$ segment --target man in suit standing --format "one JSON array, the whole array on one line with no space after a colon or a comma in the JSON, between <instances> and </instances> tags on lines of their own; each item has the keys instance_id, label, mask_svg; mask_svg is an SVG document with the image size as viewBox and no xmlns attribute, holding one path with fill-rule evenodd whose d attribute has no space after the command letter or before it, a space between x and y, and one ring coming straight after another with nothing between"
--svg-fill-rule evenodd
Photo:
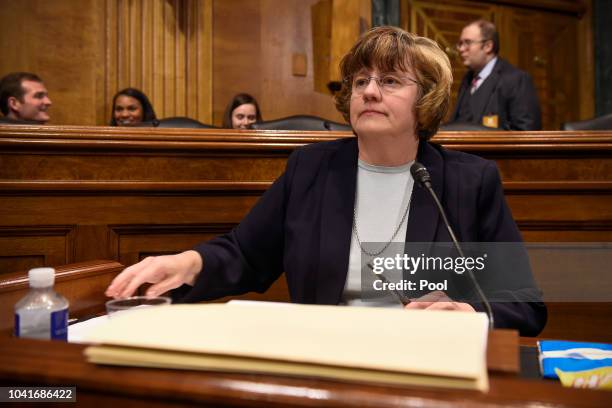
<instances>
[{"instance_id":1,"label":"man in suit standing","mask_svg":"<svg viewBox=\"0 0 612 408\"><path fill-rule=\"evenodd\" d=\"M536 91L531 78L528 73L518 69L498 56L499 48L499 38L494 24L484 20L477 20L463 28L457 47L464 64L469 70L463 79L459 91L455 109L450 122L471 123L504 130L541 130L540 108Z\"/></svg>"}]
</instances>

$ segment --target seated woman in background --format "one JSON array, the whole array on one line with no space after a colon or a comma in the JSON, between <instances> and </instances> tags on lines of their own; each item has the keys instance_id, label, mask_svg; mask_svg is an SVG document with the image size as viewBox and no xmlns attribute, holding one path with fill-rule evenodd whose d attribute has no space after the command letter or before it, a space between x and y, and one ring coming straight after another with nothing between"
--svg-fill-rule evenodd
<instances>
[{"instance_id":1,"label":"seated woman in background","mask_svg":"<svg viewBox=\"0 0 612 408\"><path fill-rule=\"evenodd\" d=\"M110 126L133 126L145 122L153 122L157 120L154 110L147 96L139 90L134 88L127 88L120 91L114 96Z\"/></svg>"},{"instance_id":2,"label":"seated woman in background","mask_svg":"<svg viewBox=\"0 0 612 408\"><path fill-rule=\"evenodd\" d=\"M223 128L236 129L247 129L252 124L256 122L261 122L262 118L259 107L256 100L251 95L244 93L236 95L229 103L225 111L223 119Z\"/></svg>"}]
</instances>

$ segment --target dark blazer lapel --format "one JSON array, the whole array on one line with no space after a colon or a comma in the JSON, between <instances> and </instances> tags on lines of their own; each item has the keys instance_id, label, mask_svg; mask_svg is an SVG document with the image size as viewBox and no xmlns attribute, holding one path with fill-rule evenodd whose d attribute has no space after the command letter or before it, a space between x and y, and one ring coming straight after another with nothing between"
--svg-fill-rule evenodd
<instances>
[{"instance_id":1,"label":"dark blazer lapel","mask_svg":"<svg viewBox=\"0 0 612 408\"><path fill-rule=\"evenodd\" d=\"M501 60L498 58L498 59L490 74L472 96L472 109L475 118L480 118L490 113L486 111L488 105L490 100L494 94L499 82Z\"/></svg>"},{"instance_id":2,"label":"dark blazer lapel","mask_svg":"<svg viewBox=\"0 0 612 408\"><path fill-rule=\"evenodd\" d=\"M320 255L316 286L316 304L337 304L340 300L345 284L348 268L354 209L358 155L357 138L341 147L330 160L324 193L325 197L322 204L321 219Z\"/></svg>"},{"instance_id":3,"label":"dark blazer lapel","mask_svg":"<svg viewBox=\"0 0 612 408\"><path fill-rule=\"evenodd\" d=\"M415 183L413 189L407 227L406 242L430 242L434 241L438 227L440 217L434 201L426 189ZM427 142L420 141L417 156L417 160L427 168L431 176L433 188L441 201L443 201L444 172L443 168L444 164L442 157L438 151Z\"/></svg>"}]
</instances>

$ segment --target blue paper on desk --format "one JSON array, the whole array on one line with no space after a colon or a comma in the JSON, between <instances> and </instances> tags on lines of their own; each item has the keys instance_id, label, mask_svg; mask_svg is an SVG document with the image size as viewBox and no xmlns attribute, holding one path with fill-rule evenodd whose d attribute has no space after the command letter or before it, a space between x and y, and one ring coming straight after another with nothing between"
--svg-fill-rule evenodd
<instances>
[{"instance_id":1,"label":"blue paper on desk","mask_svg":"<svg viewBox=\"0 0 612 408\"><path fill-rule=\"evenodd\" d=\"M612 344L585 342L561 341L551 340L538 341L540 366L543 377L558 379L555 367L565 372L571 372L588 370L603 367L612 367Z\"/></svg>"}]
</instances>

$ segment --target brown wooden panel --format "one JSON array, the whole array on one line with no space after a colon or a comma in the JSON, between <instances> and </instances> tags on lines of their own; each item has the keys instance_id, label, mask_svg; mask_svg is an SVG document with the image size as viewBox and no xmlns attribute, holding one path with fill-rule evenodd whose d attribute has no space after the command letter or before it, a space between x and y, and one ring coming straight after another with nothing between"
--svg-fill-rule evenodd
<instances>
[{"instance_id":1,"label":"brown wooden panel","mask_svg":"<svg viewBox=\"0 0 612 408\"><path fill-rule=\"evenodd\" d=\"M258 100L264 119L271 119L271 108L269 102L263 98L261 90L261 83L263 79L260 55L262 44L261 39L260 0L235 0L231 2L220 0L215 0L213 6L213 17L214 21L212 46L214 58L213 63L214 80L213 85L213 118L215 125L222 125L223 114L226 106L234 95L241 92L249 93Z\"/></svg>"},{"instance_id":2,"label":"brown wooden panel","mask_svg":"<svg viewBox=\"0 0 612 408\"><path fill-rule=\"evenodd\" d=\"M3 161L3 168L0 173L3 178L8 178L9 174L16 179L31 180L51 179L62 180L107 180L119 177L123 180L140 182L153 179L163 172L165 180L179 182L184 181L186 177L198 181L219 180L238 181L247 177L251 180L264 180L269 168L274 166L278 174L282 172L284 165L284 159L280 157L254 162L249 158L241 157L223 157L197 161L195 157L166 157L159 155L155 157L138 154L127 157L120 154L99 153L94 155L76 157L70 152L55 154L53 162L37 154L6 157ZM249 174L244 174L244 169L250 165ZM79 167L79 175L74 172L74 167ZM26 160L29 166L23 165Z\"/></svg>"},{"instance_id":3,"label":"brown wooden panel","mask_svg":"<svg viewBox=\"0 0 612 408\"><path fill-rule=\"evenodd\" d=\"M32 268L41 267L49 264L48 257L42 254L37 255L32 254L26 255L0 256L0 271L23 270L28 270Z\"/></svg>"},{"instance_id":4,"label":"brown wooden panel","mask_svg":"<svg viewBox=\"0 0 612 408\"><path fill-rule=\"evenodd\" d=\"M359 38L361 34L371 27L371 2L360 0L332 0L331 33L331 42L329 59L330 69L329 81L342 81L339 68L341 60Z\"/></svg>"},{"instance_id":5,"label":"brown wooden panel","mask_svg":"<svg viewBox=\"0 0 612 408\"><path fill-rule=\"evenodd\" d=\"M17 2L4 1L0 18L0 76L12 71L31 71L40 75L48 87L53 104L51 111L52 124L105 124L109 123L112 97L119 89L130 86L140 88L150 97L159 117L176 116L191 116L209 124L212 120L212 0L129 0L83 0L75 7L75 0L56 0L52 2L36 0L25 0ZM20 46L14 46L17 38Z\"/></svg>"},{"instance_id":6,"label":"brown wooden panel","mask_svg":"<svg viewBox=\"0 0 612 408\"><path fill-rule=\"evenodd\" d=\"M573 221L577 222L582 221L586 222L600 220L608 223L608 228L612 215L612 195L606 193L599 195L587 195L553 194L543 195L535 193L518 195L510 194L507 195L507 200L513 212L514 217L519 223L525 221L548 221L552 222ZM553 229L557 229L552 223L547 226ZM578 227L580 224L573 224ZM546 225L541 224L543 228Z\"/></svg>"},{"instance_id":7,"label":"brown wooden panel","mask_svg":"<svg viewBox=\"0 0 612 408\"><path fill-rule=\"evenodd\" d=\"M75 244L75 228L68 226L53 226L41 224L30 224L26 227L12 226L0 226L0 277L10 272L48 265L61 265L72 262L75 258L74 248Z\"/></svg>"},{"instance_id":8,"label":"brown wooden panel","mask_svg":"<svg viewBox=\"0 0 612 408\"><path fill-rule=\"evenodd\" d=\"M610 242L611 228L601 229L591 229L589 225L575 225L567 229L563 229L559 228L554 225L548 225L536 228L529 225L526 226L519 222L519 226L524 240L528 242Z\"/></svg>"},{"instance_id":9,"label":"brown wooden panel","mask_svg":"<svg viewBox=\"0 0 612 408\"><path fill-rule=\"evenodd\" d=\"M124 265L131 265L149 256L154 256L178 253L190 248L201 242L212 238L228 231L236 224L218 224L213 223L204 225L133 225L111 226L113 236L112 240L118 251L117 259ZM265 294L251 293L239 296L232 296L219 299L214 302L225 302L231 299L256 300L286 302L290 301L286 280L283 275L279 280L272 285ZM140 290L144 294L144 288Z\"/></svg>"},{"instance_id":10,"label":"brown wooden panel","mask_svg":"<svg viewBox=\"0 0 612 408\"><path fill-rule=\"evenodd\" d=\"M201 225L130 225L110 226L117 251L116 255L121 263L128 265L138 262L148 256L176 253L186 250L201 242L230 231L235 224L216 224L212 223Z\"/></svg>"},{"instance_id":11,"label":"brown wooden panel","mask_svg":"<svg viewBox=\"0 0 612 408\"><path fill-rule=\"evenodd\" d=\"M106 196L92 192L87 195L77 193L56 195L44 193L44 201L35 196L14 196L1 198L2 203L17 203L23 206L19 213L8 214L0 209L2 219L14 226L27 227L33 223L41 223L53 216L59 221L71 220L79 225L110 225L119 223L165 225L179 224L192 225L211 223L237 223L255 202L257 196L234 196L223 191L208 192L207 196L198 197L191 194L183 194L179 191L174 194L161 195L157 197L145 193L135 194L129 191L124 194Z\"/></svg>"},{"instance_id":12,"label":"brown wooden panel","mask_svg":"<svg viewBox=\"0 0 612 408\"><path fill-rule=\"evenodd\" d=\"M53 105L51 109L51 123L60 124L87 124L92 125L100 122L102 112L98 112L100 105L105 103L101 85L105 79L100 58L104 55L103 41L104 25L104 2L93 0L80 1L77 8L72 0L59 0L51 2L43 0L25 0L23 1L3 1L1 6L0 23L0 77L9 72L18 71L32 71L41 76L48 88Z\"/></svg>"},{"instance_id":13,"label":"brown wooden panel","mask_svg":"<svg viewBox=\"0 0 612 408\"><path fill-rule=\"evenodd\" d=\"M250 93L258 100L264 120L299 114L309 114L343 122L342 116L335 110L332 95L316 92L314 82L311 16L311 7L319 0L237 0L231 1L215 0L213 8L213 18L214 22L213 45L214 63L213 106L214 124L221 125L223 113L227 104L234 95L240 92ZM307 76L293 76L291 68L293 53L305 54L307 62Z\"/></svg>"},{"instance_id":14,"label":"brown wooden panel","mask_svg":"<svg viewBox=\"0 0 612 408\"><path fill-rule=\"evenodd\" d=\"M135 87L144 91L149 97L159 118L174 116L189 116L206 123L212 123L212 55L211 51L212 37L212 0L191 0L187 1L169 0L153 0L119 1L107 0L104 27L105 43L106 47L104 57L99 62L106 71L104 93L106 98L103 120L96 123L101 124L108 123L111 113L110 100L118 90L127 87Z\"/></svg>"},{"instance_id":15,"label":"brown wooden panel","mask_svg":"<svg viewBox=\"0 0 612 408\"><path fill-rule=\"evenodd\" d=\"M23 269L25 262L37 267L41 260L30 256L45 253L44 248L63 248L55 253L73 254L75 262L106 256L129 265L148 255L177 252L189 248L197 242L228 230L238 222L282 171L288 155L297 147L309 143L350 136L349 132L294 132L211 130L125 129L47 126L43 127L0 127L0 231L9 229L22 238L10 241L0 240L0 253L8 257L4 261L5 271ZM526 241L533 242L612 242L612 132L522 132L494 133L443 132L434 138L434 142L495 160L500 169L508 202ZM577 338L606 335L599 327L611 315L605 305L582 304L568 310L563 306L551 309L551 320L543 335ZM43 235L41 228L51 222L72 231L74 243L68 250L58 245L56 240L68 232ZM283 276L265 295L249 295L249 299L288 300L286 284ZM25 238L33 251L17 253L17 247ZM549 276L554 270L537 268L535 275Z\"/></svg>"},{"instance_id":16,"label":"brown wooden panel","mask_svg":"<svg viewBox=\"0 0 612 408\"><path fill-rule=\"evenodd\" d=\"M562 123L579 117L579 83L576 79L583 74L579 64L577 51L578 21L577 17L536 11L517 10L505 7L501 9L504 24L499 31L503 38L509 38L507 49L508 58L520 68L530 73L537 89L541 108L543 129L559 129Z\"/></svg>"},{"instance_id":17,"label":"brown wooden panel","mask_svg":"<svg viewBox=\"0 0 612 408\"><path fill-rule=\"evenodd\" d=\"M545 328L539 337L542 338L575 340L582 341L591 341L612 342L612 303L597 302L581 303L573 303L569 302L557 303L548 302L547 304L549 315L547 323Z\"/></svg>"},{"instance_id":18,"label":"brown wooden panel","mask_svg":"<svg viewBox=\"0 0 612 408\"><path fill-rule=\"evenodd\" d=\"M0 380L11 385L76 385L78 402L102 406L141 407L235 406L250 407L312 407L317 406L340 407L404 407L408 406L429 407L451 406L488 407L544 406L602 407L610 405L610 392L568 388L562 387L559 382L520 378L517 374L490 372L490 390L485 393L471 391L410 386L403 387L321 380L316 378L294 378L277 376L172 370L105 366L87 363L83 355L84 345L21 339L0 338L0 349L7 363L0 365ZM489 344L499 346L492 350L493 355L505 355L507 349L516 354L516 340L513 345L489 340ZM497 335L497 330L489 337Z\"/></svg>"},{"instance_id":19,"label":"brown wooden panel","mask_svg":"<svg viewBox=\"0 0 612 408\"><path fill-rule=\"evenodd\" d=\"M314 90L320 93L326 93L330 92L327 86L331 77L330 72L331 41L332 17L332 4L331 0L320 0L311 6L312 32L312 41L313 55L312 62L313 70Z\"/></svg>"}]
</instances>

